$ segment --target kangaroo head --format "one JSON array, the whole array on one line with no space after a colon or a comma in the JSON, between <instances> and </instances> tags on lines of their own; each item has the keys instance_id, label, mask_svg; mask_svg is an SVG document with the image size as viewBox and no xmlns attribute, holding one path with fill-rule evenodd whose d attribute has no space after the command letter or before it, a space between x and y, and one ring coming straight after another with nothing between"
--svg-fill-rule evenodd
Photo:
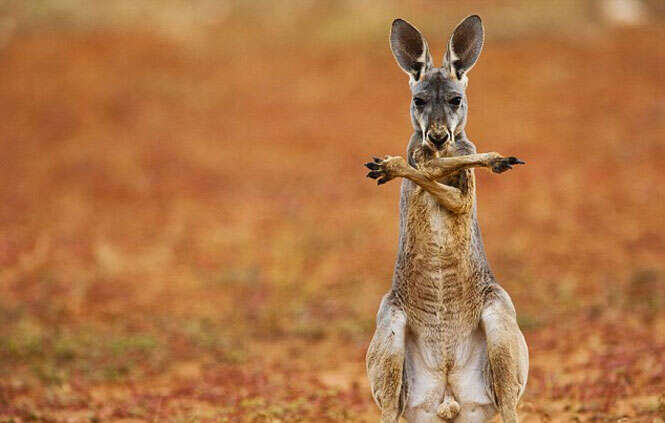
<instances>
[{"instance_id":1,"label":"kangaroo head","mask_svg":"<svg viewBox=\"0 0 665 423\"><path fill-rule=\"evenodd\" d=\"M481 20L477 15L472 15L463 20L456 28L451 37L440 68L434 67L427 42L418 30L406 21L399 19L393 20L390 37L391 50L400 67L409 75L412 94L411 110L411 119L415 130L421 132L423 145L434 151L441 151L450 147L454 142L454 137L463 131L467 116L467 101L465 93L468 80L466 73L473 67L482 49L484 32Z\"/></svg>"}]
</instances>

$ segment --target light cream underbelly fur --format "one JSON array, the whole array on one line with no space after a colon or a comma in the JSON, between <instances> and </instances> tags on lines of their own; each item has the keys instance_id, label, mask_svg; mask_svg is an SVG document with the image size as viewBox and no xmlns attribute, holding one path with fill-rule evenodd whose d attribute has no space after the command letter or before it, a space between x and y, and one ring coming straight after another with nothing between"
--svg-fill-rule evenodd
<instances>
[{"instance_id":1,"label":"light cream underbelly fur","mask_svg":"<svg viewBox=\"0 0 665 423\"><path fill-rule=\"evenodd\" d=\"M488 357L485 337L480 329L475 329L468 338L460 341L453 349L452 365L448 369L439 362L441 354L435 353L429 344L417 340L415 334L408 332L406 342L406 373L409 379L409 389L404 416L409 422L417 423L442 422L441 418L437 416L437 408L447 395L452 395L461 408L457 421L485 421L495 415L496 411L488 391L489 385L487 377Z\"/></svg>"}]
</instances>

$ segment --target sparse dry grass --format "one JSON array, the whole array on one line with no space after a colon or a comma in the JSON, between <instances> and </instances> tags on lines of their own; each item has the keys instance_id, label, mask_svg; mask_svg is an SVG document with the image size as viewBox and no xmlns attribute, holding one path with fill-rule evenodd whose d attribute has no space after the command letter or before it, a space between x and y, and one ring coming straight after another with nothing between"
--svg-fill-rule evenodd
<instances>
[{"instance_id":1,"label":"sparse dry grass","mask_svg":"<svg viewBox=\"0 0 665 423\"><path fill-rule=\"evenodd\" d=\"M389 286L397 239L397 183L378 188L364 178L362 162L372 154L400 154L409 135L406 82L383 44L327 45L325 49L303 48L286 38L260 32L237 38L243 22L221 28L214 28L194 46L142 30L69 31L62 28L18 33L5 45L0 62L1 156L0 233L0 421L301 422L376 421L378 414L367 389L363 362L378 302ZM664 236L665 32L648 28L611 32L579 42L538 35L512 41L491 39L471 78L469 134L481 150L515 154L529 164L501 176L479 172L479 212L488 254L497 276L512 295L531 350L532 371L521 411L524 421L644 421L665 418L665 240Z\"/></svg>"}]
</instances>

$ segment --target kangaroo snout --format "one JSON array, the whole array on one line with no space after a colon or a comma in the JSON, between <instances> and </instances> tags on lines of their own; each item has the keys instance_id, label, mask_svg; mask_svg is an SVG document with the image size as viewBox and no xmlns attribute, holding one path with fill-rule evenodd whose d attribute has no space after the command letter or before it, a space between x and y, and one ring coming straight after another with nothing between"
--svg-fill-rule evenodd
<instances>
[{"instance_id":1,"label":"kangaroo snout","mask_svg":"<svg viewBox=\"0 0 665 423\"><path fill-rule=\"evenodd\" d=\"M449 139L449 135L448 132L441 133L437 133L430 131L428 133L428 138L435 146L439 147L443 145Z\"/></svg>"},{"instance_id":2,"label":"kangaroo snout","mask_svg":"<svg viewBox=\"0 0 665 423\"><path fill-rule=\"evenodd\" d=\"M451 138L449 130L445 126L441 125L434 125L429 128L426 136L427 140L435 147L440 150L448 140Z\"/></svg>"}]
</instances>

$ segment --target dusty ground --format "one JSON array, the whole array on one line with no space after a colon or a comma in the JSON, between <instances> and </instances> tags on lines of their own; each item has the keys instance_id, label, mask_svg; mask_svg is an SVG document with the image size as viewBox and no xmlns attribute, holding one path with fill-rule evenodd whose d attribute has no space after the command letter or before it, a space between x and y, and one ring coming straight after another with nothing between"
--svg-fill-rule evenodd
<instances>
[{"instance_id":1,"label":"dusty ground","mask_svg":"<svg viewBox=\"0 0 665 423\"><path fill-rule=\"evenodd\" d=\"M409 134L407 84L384 43L324 48L283 40L235 39L232 26L212 35L227 42L182 43L141 31L28 31L11 38L0 56L0 366L0 421L88 422L374 422L379 418L364 377L364 357L380 296L388 289L396 250L398 182L378 188L365 178L362 163L372 154L402 154ZM631 421L660 422L665 418L665 221L665 31L647 28L612 32L585 40L539 37L490 41L471 76L469 133L481 151L498 151L525 159L528 165L499 176L478 171L479 213L487 250L496 275L513 297L531 352L530 380L519 412L525 422L614 421L627 416Z\"/></svg>"}]
</instances>

